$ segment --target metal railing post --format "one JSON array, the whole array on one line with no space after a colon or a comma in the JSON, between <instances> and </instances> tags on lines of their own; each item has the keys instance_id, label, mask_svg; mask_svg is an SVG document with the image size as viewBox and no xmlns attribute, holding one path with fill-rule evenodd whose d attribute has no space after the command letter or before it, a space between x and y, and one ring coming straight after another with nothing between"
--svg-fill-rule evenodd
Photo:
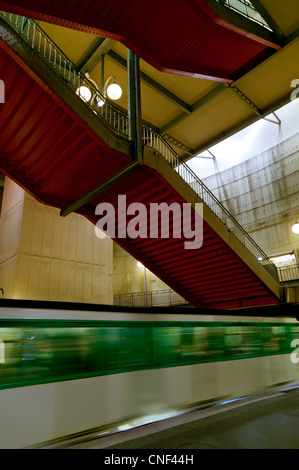
<instances>
[{"instance_id":1,"label":"metal railing post","mask_svg":"<svg viewBox=\"0 0 299 470\"><path fill-rule=\"evenodd\" d=\"M141 107L140 75L140 60L138 56L129 49L127 51L128 88L128 110L129 138L132 143L133 159L138 160L142 153L142 130Z\"/></svg>"}]
</instances>

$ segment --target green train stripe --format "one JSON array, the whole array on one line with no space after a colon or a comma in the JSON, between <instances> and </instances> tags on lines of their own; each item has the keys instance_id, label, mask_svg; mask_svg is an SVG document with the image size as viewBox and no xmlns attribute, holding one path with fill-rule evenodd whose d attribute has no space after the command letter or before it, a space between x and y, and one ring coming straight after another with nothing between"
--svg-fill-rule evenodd
<instances>
[{"instance_id":1,"label":"green train stripe","mask_svg":"<svg viewBox=\"0 0 299 470\"><path fill-rule=\"evenodd\" d=\"M292 353L291 343L293 339L299 339L299 323L259 322L229 322L135 321L28 320L0 320L0 339L5 350L4 362L0 364L0 390L70 380L145 370L169 368L206 363L239 360Z\"/></svg>"}]
</instances>

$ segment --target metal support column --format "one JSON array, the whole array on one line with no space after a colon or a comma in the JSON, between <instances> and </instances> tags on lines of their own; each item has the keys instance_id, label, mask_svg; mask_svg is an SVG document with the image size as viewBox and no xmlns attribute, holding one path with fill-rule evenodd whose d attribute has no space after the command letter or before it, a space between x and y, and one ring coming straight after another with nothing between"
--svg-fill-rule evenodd
<instances>
[{"instance_id":1,"label":"metal support column","mask_svg":"<svg viewBox=\"0 0 299 470\"><path fill-rule=\"evenodd\" d=\"M138 56L130 50L128 48L127 53L128 86L128 105L129 127L129 138L132 143L132 154L133 160L141 160L142 154L142 128L141 105L140 75L140 60Z\"/></svg>"},{"instance_id":2,"label":"metal support column","mask_svg":"<svg viewBox=\"0 0 299 470\"><path fill-rule=\"evenodd\" d=\"M132 147L132 162L117 173L81 198L61 210L60 215L65 216L77 210L99 195L113 185L120 181L140 167L142 163L142 132L140 80L139 57L128 49L127 59L128 67L128 106L129 128L129 137ZM103 86L104 66L104 59L102 56L101 75L101 83Z\"/></svg>"},{"instance_id":3,"label":"metal support column","mask_svg":"<svg viewBox=\"0 0 299 470\"><path fill-rule=\"evenodd\" d=\"M105 61L105 54L103 54L101 58L101 92L103 96L104 94L104 84L105 86L104 77Z\"/></svg>"}]
</instances>

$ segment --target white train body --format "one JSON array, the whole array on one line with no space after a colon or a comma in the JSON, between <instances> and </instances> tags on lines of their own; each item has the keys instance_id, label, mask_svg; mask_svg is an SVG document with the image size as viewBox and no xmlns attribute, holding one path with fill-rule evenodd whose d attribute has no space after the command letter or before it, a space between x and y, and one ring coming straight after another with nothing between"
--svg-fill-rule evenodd
<instances>
[{"instance_id":1,"label":"white train body","mask_svg":"<svg viewBox=\"0 0 299 470\"><path fill-rule=\"evenodd\" d=\"M98 429L104 431L107 427L122 426L129 422L153 421L164 415L172 414L213 402L231 399L299 380L299 366L291 349L286 349L286 341L293 341L299 333L299 325L294 318L267 318L224 316L201 316L185 310L181 313L138 313L103 311L62 310L9 307L1 307L0 338L5 349L5 361L0 364L1 381L0 386L0 448L19 448L44 446L57 440ZM96 328L97 334L105 327L110 336L106 338L105 349L106 370L103 365L87 369L86 361L80 370L68 375L69 360L78 350L77 339L73 340L77 349L66 342L68 350L67 360L61 359L61 348L55 348L51 367L47 358L47 370L28 350L32 345L31 341L39 341L38 347L48 345L50 334L54 334L54 327L59 329L57 334L62 334L63 329L77 328L74 334L78 334L80 328L80 338L91 338L90 328ZM208 353L203 338L214 326L225 335L226 352L217 352L217 359L213 358L213 349ZM146 346L145 354L151 362L135 366L134 357L136 350L135 337L145 333L151 338ZM284 342L283 354L274 341L267 351L256 336L265 324L268 339L270 330L280 334L279 340ZM55 354L60 354L58 363L64 372L52 368ZM120 370L120 357L124 358L126 370ZM115 366L106 366L115 353ZM125 341L129 341L134 349L127 352ZM45 332L42 342L38 336L41 331ZM80 350L87 357L85 344ZM151 350L151 343L154 349L158 343L157 354ZM170 347L176 358L170 359ZM248 349L241 349L241 339ZM251 342L255 348L255 355L250 347ZM18 352L13 358L14 346ZM117 337L113 325L117 325ZM120 340L122 349L117 350ZM92 337L92 348L96 344Z\"/></svg>"}]
</instances>

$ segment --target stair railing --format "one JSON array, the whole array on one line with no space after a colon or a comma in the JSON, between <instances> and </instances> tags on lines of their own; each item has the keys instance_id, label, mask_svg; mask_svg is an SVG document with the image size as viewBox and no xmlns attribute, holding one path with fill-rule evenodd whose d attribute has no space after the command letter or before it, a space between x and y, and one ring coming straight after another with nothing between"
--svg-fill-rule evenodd
<instances>
[{"instance_id":1,"label":"stair railing","mask_svg":"<svg viewBox=\"0 0 299 470\"><path fill-rule=\"evenodd\" d=\"M143 136L144 144L150 147L151 149L160 154L179 175L195 192L200 198L214 213L223 223L250 252L256 257L272 276L275 280L279 281L277 268L264 252L223 205L197 176L187 164L180 157L163 137L149 127L143 127Z\"/></svg>"},{"instance_id":2,"label":"stair railing","mask_svg":"<svg viewBox=\"0 0 299 470\"><path fill-rule=\"evenodd\" d=\"M99 91L89 79L81 72L76 67L72 62L34 20L10 13L2 12L0 15L30 47L34 53L71 87L76 94L81 86L86 86L90 91L92 96L89 101L84 100L86 105L115 133L120 137L129 139L128 131L129 127L127 114L111 104ZM143 144L160 154L179 175L194 191L236 237L263 265L275 280L279 281L278 272L275 265L229 212L188 166L179 156L164 138L150 127L143 125Z\"/></svg>"},{"instance_id":3,"label":"stair railing","mask_svg":"<svg viewBox=\"0 0 299 470\"><path fill-rule=\"evenodd\" d=\"M67 56L54 42L40 26L34 20L10 13L2 12L0 15L26 43L38 57L58 75L67 85L73 89L101 120L105 122L112 131L120 137L124 137L128 139L128 115L109 102L106 97L102 95L91 80L75 66ZM90 99L86 100L81 92L82 87L86 87L90 93Z\"/></svg>"}]
</instances>

